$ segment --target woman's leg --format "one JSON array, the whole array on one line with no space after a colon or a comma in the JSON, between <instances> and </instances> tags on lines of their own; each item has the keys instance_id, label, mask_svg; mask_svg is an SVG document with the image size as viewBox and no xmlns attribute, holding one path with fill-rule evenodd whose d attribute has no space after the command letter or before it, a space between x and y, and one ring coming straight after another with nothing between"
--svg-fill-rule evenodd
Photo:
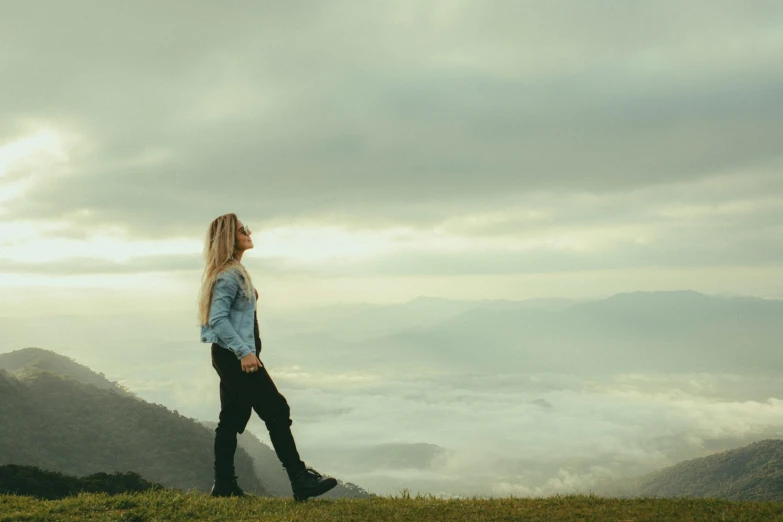
<instances>
[{"instance_id":1,"label":"woman's leg","mask_svg":"<svg viewBox=\"0 0 783 522\"><path fill-rule=\"evenodd\" d=\"M222 477L234 477L234 457L237 445L237 434L243 431L252 408L248 401L243 401L240 395L235 391L226 386L225 382L221 380L220 387L221 408L218 425L215 431L214 451L215 455L215 475Z\"/></svg>"},{"instance_id":2,"label":"woman's leg","mask_svg":"<svg viewBox=\"0 0 783 522\"><path fill-rule=\"evenodd\" d=\"M250 390L252 408L265 423L274 449L281 463L291 478L305 469L305 465L299 455L291 429L292 421L290 417L290 409L286 399L278 390L265 368L261 367L254 372L247 375L247 385Z\"/></svg>"},{"instance_id":3,"label":"woman's leg","mask_svg":"<svg viewBox=\"0 0 783 522\"><path fill-rule=\"evenodd\" d=\"M280 394L264 366L251 373L242 371L240 362L233 353L218 346L213 352L213 359L221 379L235 389L243 399L247 399L252 408L265 423L270 435L271 442L278 457L290 478L295 499L300 500L319 495L336 486L337 482L334 478L322 476L313 470L306 467L300 457L290 428L292 424L289 406L284 396ZM243 432L246 418L239 432Z\"/></svg>"},{"instance_id":4,"label":"woman's leg","mask_svg":"<svg viewBox=\"0 0 783 522\"><path fill-rule=\"evenodd\" d=\"M225 423L223 409L221 413L221 421L216 432L216 447L218 438L225 442L221 447L228 449L231 442L236 440L236 434L243 432L252 408L266 424L272 444L279 459L290 475L298 473L305 469L305 465L301 460L290 429L292 422L290 418L290 410L286 400L279 392L264 367L258 368L255 372L249 373L242 371L240 362L233 353L217 345L213 345L213 364L221 378L221 405L225 397Z\"/></svg>"},{"instance_id":5,"label":"woman's leg","mask_svg":"<svg viewBox=\"0 0 783 522\"><path fill-rule=\"evenodd\" d=\"M241 489L236 483L234 460L237 444L237 434L243 432L252 411L252 406L239 388L230 379L226 379L226 362L224 358L226 350L218 345L212 345L212 364L221 379L219 387L221 408L218 425L215 431L214 448L214 460L215 483L212 494L231 493L242 495ZM235 357L229 352L230 357Z\"/></svg>"},{"instance_id":6,"label":"woman's leg","mask_svg":"<svg viewBox=\"0 0 783 522\"><path fill-rule=\"evenodd\" d=\"M289 477L294 497L297 501L304 501L311 497L318 496L334 488L337 484L336 479L322 475L311 468L306 467L300 458L290 428L292 424L289 406L285 398L277 389L265 368L262 367L247 375L246 383L252 394L252 401L253 408L266 425L274 448L278 457L285 468Z\"/></svg>"}]
</instances>

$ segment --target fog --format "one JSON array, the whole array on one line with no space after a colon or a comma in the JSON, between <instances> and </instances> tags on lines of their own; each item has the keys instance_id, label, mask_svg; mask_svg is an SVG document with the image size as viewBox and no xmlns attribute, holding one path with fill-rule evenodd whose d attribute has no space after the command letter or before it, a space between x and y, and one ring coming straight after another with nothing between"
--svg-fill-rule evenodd
<instances>
[{"instance_id":1,"label":"fog","mask_svg":"<svg viewBox=\"0 0 783 522\"><path fill-rule=\"evenodd\" d=\"M637 476L675 463L783 434L783 391L779 383L780 368L764 362L767 356L775 357L783 315L783 301L711 296L689 291L621 294L605 300L457 301L423 297L402 305L347 305L263 314L261 359L292 408L293 429L302 457L316 468L379 494L398 494L403 490L447 496L494 495L550 495L555 493L601 491L608 481ZM216 375L210 364L208 345L198 343L192 317L182 314L135 316L62 316L2 322L5 350L35 345L67 355L129 388L142 398L199 419L216 421L219 408ZM455 324L465 324L478 313L486 329L476 337L454 336ZM248 429L268 443L264 423L254 416ZM572 357L553 357L552 332ZM724 315L742 318L751 310L754 315L738 323L720 326ZM715 339L706 323L721 329L724 344L701 341ZM678 354L666 347L674 340L691 343ZM539 329L517 329L531 317L537 318ZM586 331L578 323L587 312L592 326ZM759 364L738 366L735 354ZM656 371L649 368L655 359L668 361ZM542 315L556 320L550 330L541 321ZM625 342L619 350L617 332L622 332ZM621 310L625 321L611 319ZM423 336L430 346L414 344ZM736 340L753 339L752 345Z\"/></svg>"}]
</instances>

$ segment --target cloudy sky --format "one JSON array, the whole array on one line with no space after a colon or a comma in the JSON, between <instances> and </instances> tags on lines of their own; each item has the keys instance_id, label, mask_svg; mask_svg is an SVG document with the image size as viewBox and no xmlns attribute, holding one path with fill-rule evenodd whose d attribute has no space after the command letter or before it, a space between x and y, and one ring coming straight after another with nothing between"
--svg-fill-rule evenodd
<instances>
[{"instance_id":1,"label":"cloudy sky","mask_svg":"<svg viewBox=\"0 0 783 522\"><path fill-rule=\"evenodd\" d=\"M135 327L134 343L159 334L141 314L178 313L180 330L159 342L196 341L195 312L206 226L218 215L235 211L253 230L256 247L243 258L261 293L261 315L336 303L401 303L423 295L457 299L599 298L639 290L694 290L705 293L783 298L783 4L776 1L461 1L112 2L0 1L0 317L27 321L71 314L81 315L79 322L59 322L57 332L17 331L5 352L33 344L62 351L143 389L142 378L112 372L98 345L79 353L85 321L113 313ZM290 366L280 377L295 384L298 370ZM391 376L388 386L415 386ZM523 401L542 398L535 388Z\"/></svg>"},{"instance_id":2,"label":"cloudy sky","mask_svg":"<svg viewBox=\"0 0 783 522\"><path fill-rule=\"evenodd\" d=\"M132 2L2 2L0 20L2 92L0 107L0 269L4 306L32 314L45 294L48 310L139 306L152 291L166 307L186 307L198 284L202 238L210 220L232 210L254 229L257 247L245 261L263 288L264 305L287 306L336 301L402 301L419 295L522 298L543 296L594 297L636 289L678 289L783 296L781 137L783 130L783 8L778 2L521 2Z\"/></svg>"}]
</instances>

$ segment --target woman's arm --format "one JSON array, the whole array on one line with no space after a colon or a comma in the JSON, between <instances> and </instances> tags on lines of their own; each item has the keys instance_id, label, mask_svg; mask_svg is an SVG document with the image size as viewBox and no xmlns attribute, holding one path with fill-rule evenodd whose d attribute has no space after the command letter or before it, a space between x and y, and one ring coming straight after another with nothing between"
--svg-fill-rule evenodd
<instances>
[{"instance_id":1,"label":"woman's arm","mask_svg":"<svg viewBox=\"0 0 783 522\"><path fill-rule=\"evenodd\" d=\"M222 272L216 282L210 308L209 325L237 356L238 360L256 351L247 345L239 336L229 321L229 315L232 304L239 291L239 283L230 273Z\"/></svg>"}]
</instances>

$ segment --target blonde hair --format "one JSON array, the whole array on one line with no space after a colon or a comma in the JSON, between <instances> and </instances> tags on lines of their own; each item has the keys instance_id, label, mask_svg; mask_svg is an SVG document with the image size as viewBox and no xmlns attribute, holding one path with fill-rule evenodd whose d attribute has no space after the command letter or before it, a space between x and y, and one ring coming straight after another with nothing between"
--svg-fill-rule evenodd
<instances>
[{"instance_id":1,"label":"blonde hair","mask_svg":"<svg viewBox=\"0 0 783 522\"><path fill-rule=\"evenodd\" d=\"M220 216L211 222L206 235L204 249L205 266L201 281L198 305L198 313L199 325L208 325L211 303L215 285L219 275L224 271L230 270L235 278L237 273L244 279L244 288L246 296L250 299L254 292L250 275L242 264L236 260L234 256L237 239L237 215L231 213Z\"/></svg>"}]
</instances>

